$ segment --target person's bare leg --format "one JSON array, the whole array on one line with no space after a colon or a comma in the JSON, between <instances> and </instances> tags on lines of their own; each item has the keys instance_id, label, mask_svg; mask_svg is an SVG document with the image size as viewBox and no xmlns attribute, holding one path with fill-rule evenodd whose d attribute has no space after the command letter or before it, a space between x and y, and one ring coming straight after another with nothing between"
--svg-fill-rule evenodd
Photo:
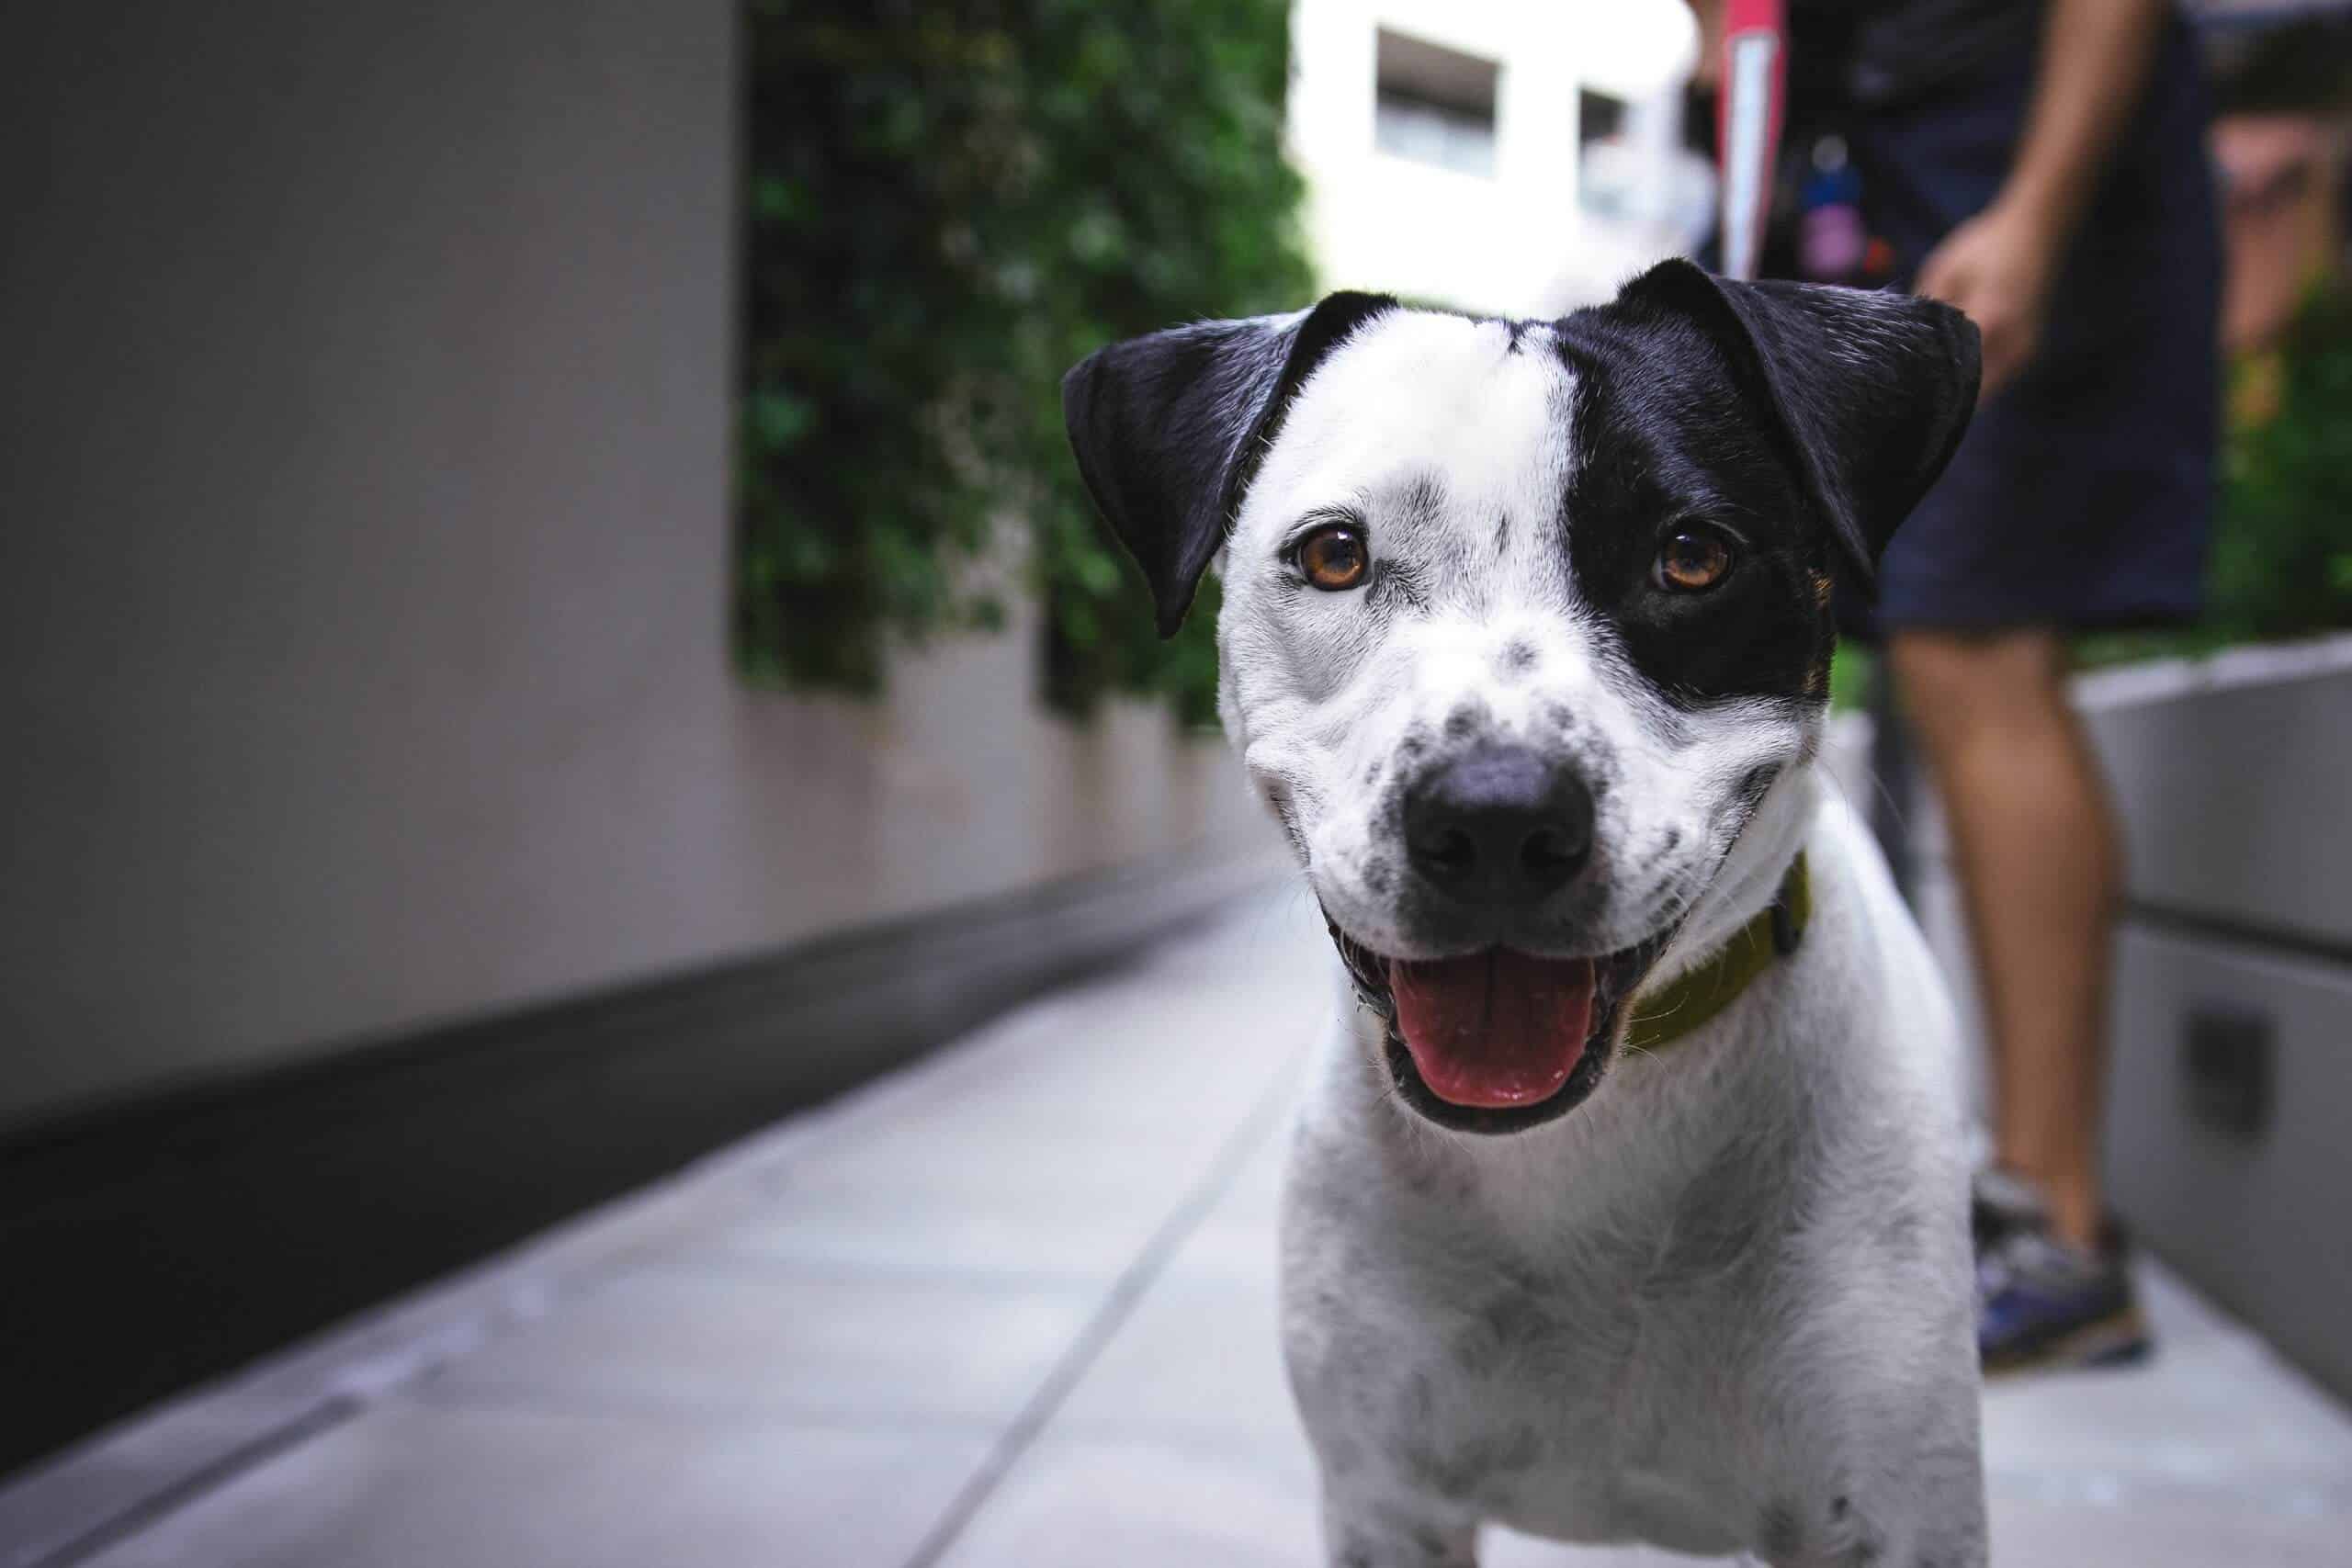
<instances>
[{"instance_id":1,"label":"person's bare leg","mask_svg":"<svg viewBox=\"0 0 2352 1568\"><path fill-rule=\"evenodd\" d=\"M2000 1163L2039 1182L2051 1199L2053 1228L2060 1238L2088 1247L2096 1244L2102 1210L2098 1171L2098 1134L2114 907L2120 891L2121 854L2103 774L2065 693L2066 649L2055 633L2030 630L1974 634L1914 630L1891 637L1888 652L1949 823L1993 1046L1996 1147Z\"/></svg>"}]
</instances>

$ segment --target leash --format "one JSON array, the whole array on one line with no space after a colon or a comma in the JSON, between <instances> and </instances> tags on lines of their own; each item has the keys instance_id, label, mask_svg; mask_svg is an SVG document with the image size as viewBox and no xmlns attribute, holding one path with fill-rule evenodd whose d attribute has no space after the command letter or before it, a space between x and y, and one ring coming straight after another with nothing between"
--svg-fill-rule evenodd
<instances>
[{"instance_id":1,"label":"leash","mask_svg":"<svg viewBox=\"0 0 2352 1568\"><path fill-rule=\"evenodd\" d=\"M1777 960L1796 953L1811 914L1809 875L1804 854L1801 851L1790 866L1772 904L1750 920L1710 961L1675 980L1644 1003L1643 1012L1630 1020L1625 1042L1626 1049L1654 1050L1690 1033L1728 1008Z\"/></svg>"},{"instance_id":2,"label":"leash","mask_svg":"<svg viewBox=\"0 0 2352 1568\"><path fill-rule=\"evenodd\" d=\"M1724 276L1752 281L1758 270L1784 118L1787 27L1785 0L1727 0L1717 103L1718 161L1721 173L1721 251Z\"/></svg>"}]
</instances>

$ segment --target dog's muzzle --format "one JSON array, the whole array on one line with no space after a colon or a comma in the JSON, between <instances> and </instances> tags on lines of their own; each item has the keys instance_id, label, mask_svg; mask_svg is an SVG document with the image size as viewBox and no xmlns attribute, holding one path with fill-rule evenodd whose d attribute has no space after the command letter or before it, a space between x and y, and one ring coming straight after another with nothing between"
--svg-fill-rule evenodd
<instances>
[{"instance_id":1,"label":"dog's muzzle","mask_svg":"<svg viewBox=\"0 0 2352 1568\"><path fill-rule=\"evenodd\" d=\"M1509 911L1542 904L1582 873L1591 858L1595 817L1593 795L1576 768L1524 747L1487 743L1462 753L1427 774L1409 792L1402 812L1407 858L1425 895L1440 905L1472 910Z\"/></svg>"},{"instance_id":2,"label":"dog's muzzle","mask_svg":"<svg viewBox=\"0 0 2352 1568\"><path fill-rule=\"evenodd\" d=\"M1453 1130L1484 1134L1517 1133L1563 1116L1591 1095L1614 1057L1625 1008L1674 933L1670 928L1629 948L1592 958L1543 959L1504 948L1488 948L1461 958L1419 963L1386 958L1356 941L1326 915L1328 927L1362 1005L1381 1021L1383 1059L1397 1099L1424 1119Z\"/></svg>"}]
</instances>

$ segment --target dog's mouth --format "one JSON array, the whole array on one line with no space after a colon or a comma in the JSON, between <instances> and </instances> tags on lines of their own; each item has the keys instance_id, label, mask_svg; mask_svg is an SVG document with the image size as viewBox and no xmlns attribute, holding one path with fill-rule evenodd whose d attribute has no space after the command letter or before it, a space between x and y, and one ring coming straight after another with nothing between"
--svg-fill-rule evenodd
<instances>
[{"instance_id":1,"label":"dog's mouth","mask_svg":"<svg viewBox=\"0 0 2352 1568\"><path fill-rule=\"evenodd\" d=\"M1516 1132L1555 1119L1588 1098L1608 1067L1624 1004L1648 973L1670 931L1600 957L1545 958L1498 946L1452 959L1408 961L1378 955L1326 919L1363 1003L1383 1019L1385 1062L1399 1098L1426 1119L1454 1130L1492 1134Z\"/></svg>"}]
</instances>

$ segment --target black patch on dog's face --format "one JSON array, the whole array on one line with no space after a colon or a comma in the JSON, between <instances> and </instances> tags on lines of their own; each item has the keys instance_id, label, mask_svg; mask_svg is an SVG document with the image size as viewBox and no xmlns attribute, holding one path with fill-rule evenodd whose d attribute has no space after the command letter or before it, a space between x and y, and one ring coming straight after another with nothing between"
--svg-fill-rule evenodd
<instances>
[{"instance_id":1,"label":"black patch on dog's face","mask_svg":"<svg viewBox=\"0 0 2352 1568\"><path fill-rule=\"evenodd\" d=\"M1892 533L1941 473L1967 429L1979 384L1976 332L1962 315L1931 300L1794 285L1729 283L1672 260L1634 279L1611 304L1577 312L1555 324L1556 343L1578 386L1570 414L1577 466L1562 503L1572 564L1588 598L1614 624L1634 663L1680 705L1741 695L1825 702L1832 628L1830 592L1840 571L1865 589ZM1653 570L1660 545L1681 526L1712 530L1731 541L1733 567L1723 581L1697 592L1666 586Z\"/></svg>"},{"instance_id":2,"label":"black patch on dog's face","mask_svg":"<svg viewBox=\"0 0 2352 1568\"><path fill-rule=\"evenodd\" d=\"M1579 386L1572 407L1572 448L1578 458L1562 504L1572 569L1583 597L1611 623L1637 671L1670 699L1683 705L1736 696L1820 701L1814 674L1834 646L1834 619L1813 584L1831 569L1837 546L1806 501L1766 421L1736 394L1731 367L1721 349L1695 326L1675 320L1642 321L1591 311L1561 323L1561 351ZM1734 565L1719 585L1696 593L1662 586L1655 567L1665 538L1684 525L1713 528L1731 541Z\"/></svg>"},{"instance_id":3,"label":"black patch on dog's face","mask_svg":"<svg viewBox=\"0 0 2352 1568\"><path fill-rule=\"evenodd\" d=\"M1301 317L1202 322L1109 344L1071 368L1061 384L1066 426L1080 473L1102 516L1136 560L1154 595L1161 636L1175 634L1265 452L1278 436L1291 400L1321 361L1351 333L1397 305L1394 298L1342 291L1331 295Z\"/></svg>"}]
</instances>

